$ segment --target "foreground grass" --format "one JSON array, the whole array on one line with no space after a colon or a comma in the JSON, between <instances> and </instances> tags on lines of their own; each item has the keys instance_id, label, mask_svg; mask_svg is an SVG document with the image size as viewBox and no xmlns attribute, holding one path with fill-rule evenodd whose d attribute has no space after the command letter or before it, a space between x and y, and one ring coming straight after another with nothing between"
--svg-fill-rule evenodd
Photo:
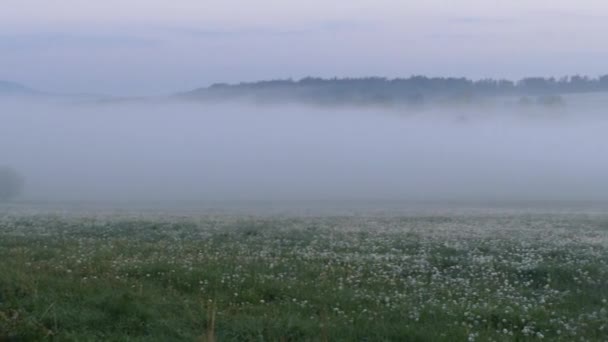
<instances>
[{"instance_id":1,"label":"foreground grass","mask_svg":"<svg viewBox=\"0 0 608 342\"><path fill-rule=\"evenodd\" d=\"M599 341L608 339L608 220L600 217L522 215L474 217L444 216L389 218L357 217L313 218L271 218L207 217L199 219L17 216L0 216L0 340L149 341L195 340L278 341L302 340L497 341L526 340Z\"/></svg>"}]
</instances>

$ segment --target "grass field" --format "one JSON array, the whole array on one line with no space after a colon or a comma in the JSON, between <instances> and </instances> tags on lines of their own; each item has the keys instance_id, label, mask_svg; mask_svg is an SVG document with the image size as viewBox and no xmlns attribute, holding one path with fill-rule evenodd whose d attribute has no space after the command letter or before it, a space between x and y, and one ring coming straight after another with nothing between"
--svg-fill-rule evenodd
<instances>
[{"instance_id":1,"label":"grass field","mask_svg":"<svg viewBox=\"0 0 608 342\"><path fill-rule=\"evenodd\" d=\"M440 215L309 217L265 217L218 215L180 218L176 217L12 215L0 215L0 341L56 340L61 341L466 341L607 341L608 333L608 218L600 215L553 214Z\"/></svg>"}]
</instances>

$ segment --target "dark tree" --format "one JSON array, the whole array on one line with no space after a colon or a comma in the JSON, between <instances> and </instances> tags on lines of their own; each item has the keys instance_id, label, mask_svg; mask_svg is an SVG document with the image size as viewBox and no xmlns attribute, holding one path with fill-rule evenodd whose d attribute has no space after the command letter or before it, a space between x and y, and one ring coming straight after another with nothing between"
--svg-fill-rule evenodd
<instances>
[{"instance_id":1,"label":"dark tree","mask_svg":"<svg viewBox=\"0 0 608 342\"><path fill-rule=\"evenodd\" d=\"M15 198L20 195L23 189L24 183L24 178L17 172L13 169L8 167L0 167L0 201L6 201L11 200Z\"/></svg>"}]
</instances>

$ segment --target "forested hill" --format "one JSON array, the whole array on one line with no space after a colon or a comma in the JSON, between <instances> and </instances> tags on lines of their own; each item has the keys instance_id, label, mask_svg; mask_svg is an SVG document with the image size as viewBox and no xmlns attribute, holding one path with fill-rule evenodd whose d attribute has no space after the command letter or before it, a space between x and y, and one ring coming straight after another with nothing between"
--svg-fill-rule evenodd
<instances>
[{"instance_id":1,"label":"forested hill","mask_svg":"<svg viewBox=\"0 0 608 342\"><path fill-rule=\"evenodd\" d=\"M469 102L476 98L491 96L535 96L541 98L556 99L560 94L608 91L608 75L595 78L583 76L571 76L559 78L528 77L518 81L488 79L472 80L465 78L449 78L417 76L391 79L377 77L359 78L340 78L326 79L309 77L298 80L276 80L234 84L218 84L188 92L178 94L177 96L194 100L211 101L246 99L262 102L299 102L317 104L420 104L430 101Z\"/></svg>"}]
</instances>

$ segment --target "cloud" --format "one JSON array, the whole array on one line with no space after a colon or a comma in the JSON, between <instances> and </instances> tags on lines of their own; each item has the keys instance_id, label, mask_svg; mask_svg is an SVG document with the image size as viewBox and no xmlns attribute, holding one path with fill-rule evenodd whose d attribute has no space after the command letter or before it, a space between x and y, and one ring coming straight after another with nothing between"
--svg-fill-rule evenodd
<instances>
[{"instance_id":1,"label":"cloud","mask_svg":"<svg viewBox=\"0 0 608 342\"><path fill-rule=\"evenodd\" d=\"M452 23L467 24L481 24L485 25L490 24L514 24L520 21L516 18L512 17L497 17L475 16L462 16L458 17L453 17L448 20Z\"/></svg>"},{"instance_id":2,"label":"cloud","mask_svg":"<svg viewBox=\"0 0 608 342\"><path fill-rule=\"evenodd\" d=\"M172 34L197 38L232 38L255 37L275 37L292 36L311 35L327 33L341 33L364 32L374 30L380 26L378 23L367 21L345 20L328 20L299 26L289 27L266 27L258 26L234 28L230 29L210 28L187 26L175 27L164 27L161 31Z\"/></svg>"},{"instance_id":3,"label":"cloud","mask_svg":"<svg viewBox=\"0 0 608 342\"><path fill-rule=\"evenodd\" d=\"M118 34L76 34L60 32L54 33L36 33L0 35L0 50L9 50L7 51L58 48L100 48L123 47L139 47L154 46L160 44L162 41L158 39Z\"/></svg>"},{"instance_id":4,"label":"cloud","mask_svg":"<svg viewBox=\"0 0 608 342\"><path fill-rule=\"evenodd\" d=\"M605 21L608 17L605 12L592 13L580 11L555 9L539 9L537 10L531 10L527 12L527 15L533 17L541 17L550 18L554 20L559 20L569 18L569 19L588 20L596 20Z\"/></svg>"}]
</instances>

